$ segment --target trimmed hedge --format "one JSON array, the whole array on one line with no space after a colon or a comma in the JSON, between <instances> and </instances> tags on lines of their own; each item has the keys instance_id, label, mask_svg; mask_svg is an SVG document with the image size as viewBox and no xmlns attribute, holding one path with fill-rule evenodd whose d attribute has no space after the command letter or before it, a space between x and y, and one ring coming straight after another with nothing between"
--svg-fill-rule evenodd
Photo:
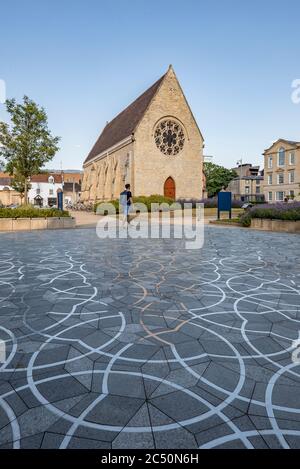
<instances>
[{"instance_id":1,"label":"trimmed hedge","mask_svg":"<svg viewBox=\"0 0 300 469\"><path fill-rule=\"evenodd\" d=\"M21 207L13 209L11 208L0 208L0 218L42 218L63 217L68 217L70 216L68 211L60 210L56 208L44 209L40 209L29 206L30 207Z\"/></svg>"},{"instance_id":2,"label":"trimmed hedge","mask_svg":"<svg viewBox=\"0 0 300 469\"><path fill-rule=\"evenodd\" d=\"M240 216L240 221L243 226L251 226L251 218L274 219L282 220L295 221L300 220L300 202L294 202L292 203L263 204L263 205L254 207L249 210Z\"/></svg>"},{"instance_id":3,"label":"trimmed hedge","mask_svg":"<svg viewBox=\"0 0 300 469\"><path fill-rule=\"evenodd\" d=\"M112 213L119 213L119 200L109 200L111 201L107 201L97 202L95 203L93 209L94 213L98 212L97 211L98 206L100 206L102 204L112 204L114 206L115 210L116 211Z\"/></svg>"},{"instance_id":4,"label":"trimmed hedge","mask_svg":"<svg viewBox=\"0 0 300 469\"><path fill-rule=\"evenodd\" d=\"M166 197L156 194L155 194L148 197L146 196L133 197L133 200L134 204L139 203L146 205L149 213L151 209L151 204L157 203L158 204L166 204L171 205L176 202L171 198Z\"/></svg>"},{"instance_id":5,"label":"trimmed hedge","mask_svg":"<svg viewBox=\"0 0 300 469\"><path fill-rule=\"evenodd\" d=\"M170 205L174 203L175 202L173 199L169 198L159 195L153 194L155 195L147 196L143 196L133 197L133 203L135 204L140 203L144 204L147 208L148 212L150 212L151 208L151 204L156 203L160 204L164 203ZM98 202L94 204L94 211L96 214L97 208L98 206L104 203L111 204L113 205L115 209L117 214L119 213L119 201L118 199L116 200L105 201L103 202Z\"/></svg>"},{"instance_id":6,"label":"trimmed hedge","mask_svg":"<svg viewBox=\"0 0 300 469\"><path fill-rule=\"evenodd\" d=\"M195 208L197 203L204 203L204 208L217 208L217 198L211 198L198 200L196 199L179 199L175 201L173 199L156 194L149 196L143 196L133 197L133 203L142 203L146 205L148 211L150 211L152 203L158 203L160 204L165 203L169 205L175 203L179 203L183 209L185 203L191 203L193 208ZM119 213L119 200L117 199L104 202L98 202L94 204L94 212L96 213L98 206L103 203L110 203L115 207L116 213ZM232 208L241 208L244 203L238 200L232 200Z\"/></svg>"}]
</instances>

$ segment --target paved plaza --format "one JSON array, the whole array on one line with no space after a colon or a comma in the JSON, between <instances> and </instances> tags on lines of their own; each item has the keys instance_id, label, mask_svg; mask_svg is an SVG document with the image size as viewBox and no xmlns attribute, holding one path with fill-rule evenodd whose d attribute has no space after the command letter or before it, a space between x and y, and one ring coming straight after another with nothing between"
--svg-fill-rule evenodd
<instances>
[{"instance_id":1,"label":"paved plaza","mask_svg":"<svg viewBox=\"0 0 300 469\"><path fill-rule=\"evenodd\" d=\"M298 339L300 328L300 239L298 235L254 231L236 228L206 227L204 249L186 251L183 240L99 240L94 229L0 234L0 337L6 344L6 362L0 366L0 448L300 448L300 365L292 357L294 340Z\"/></svg>"}]
</instances>

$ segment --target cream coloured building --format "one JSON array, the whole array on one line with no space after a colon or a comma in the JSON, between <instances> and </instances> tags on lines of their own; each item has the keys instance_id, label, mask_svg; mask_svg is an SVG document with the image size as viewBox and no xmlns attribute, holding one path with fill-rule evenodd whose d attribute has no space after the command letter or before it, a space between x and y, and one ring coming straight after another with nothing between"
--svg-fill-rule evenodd
<instances>
[{"instance_id":1,"label":"cream coloured building","mask_svg":"<svg viewBox=\"0 0 300 469\"><path fill-rule=\"evenodd\" d=\"M226 191L230 191L234 200L240 200L246 202L254 202L264 201L263 186L263 182L264 178L261 173L258 166L254 166L249 163L244 164L240 164L236 167L232 169L237 173L237 177L234 178L229 184Z\"/></svg>"},{"instance_id":2,"label":"cream coloured building","mask_svg":"<svg viewBox=\"0 0 300 469\"><path fill-rule=\"evenodd\" d=\"M134 196L158 194L169 196L174 199L185 198L192 198L201 199L203 195L203 152L204 140L172 67L170 66L167 73L109 123L105 127L86 159L83 166L84 170L81 198L83 202L91 202L118 198L126 183L130 183Z\"/></svg>"},{"instance_id":3,"label":"cream coloured building","mask_svg":"<svg viewBox=\"0 0 300 469\"><path fill-rule=\"evenodd\" d=\"M279 139L269 148L264 153L264 190L265 200L270 203L283 201L289 199L300 200L300 142Z\"/></svg>"}]
</instances>

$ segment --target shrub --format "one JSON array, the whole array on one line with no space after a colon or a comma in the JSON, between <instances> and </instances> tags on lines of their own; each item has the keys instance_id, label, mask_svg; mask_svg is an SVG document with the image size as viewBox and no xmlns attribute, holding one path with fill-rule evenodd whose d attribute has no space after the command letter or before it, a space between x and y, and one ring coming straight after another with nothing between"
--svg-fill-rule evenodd
<instances>
[{"instance_id":1,"label":"shrub","mask_svg":"<svg viewBox=\"0 0 300 469\"><path fill-rule=\"evenodd\" d=\"M94 205L94 212L97 213L97 210L100 205L104 203L107 204L112 204L114 206L115 210L115 213L113 210L112 213L108 213L110 212L109 210L105 210L105 214L110 214L119 213L119 200L111 200L109 201L96 202Z\"/></svg>"},{"instance_id":2,"label":"shrub","mask_svg":"<svg viewBox=\"0 0 300 469\"><path fill-rule=\"evenodd\" d=\"M249 226L252 218L272 219L287 220L291 220L293 221L300 220L300 202L294 202L292 203L286 203L266 204L255 206L240 216L240 220L243 226Z\"/></svg>"},{"instance_id":3,"label":"shrub","mask_svg":"<svg viewBox=\"0 0 300 469\"><path fill-rule=\"evenodd\" d=\"M35 208L31 206L27 206L25 207L21 207L13 209L11 208L0 208L0 218L39 218L62 217L68 217L70 216L68 211L60 210L55 208L45 209L41 209Z\"/></svg>"},{"instance_id":4,"label":"shrub","mask_svg":"<svg viewBox=\"0 0 300 469\"><path fill-rule=\"evenodd\" d=\"M181 207L184 208L184 204L188 203L192 204L192 208L196 208L196 203L204 203L204 208L217 208L217 197L198 200L199 199L179 199L175 201L172 199L158 194L154 194L150 196L141 196L133 197L134 204L143 203L147 207L148 213L151 208L151 204L155 203L172 205L174 203L180 204ZM105 203L112 204L115 208L117 215L119 212L119 200L117 199L103 202L96 202L94 205L94 211L96 214L97 208L100 204ZM239 200L232 200L232 208L242 208L243 202Z\"/></svg>"},{"instance_id":5,"label":"shrub","mask_svg":"<svg viewBox=\"0 0 300 469\"><path fill-rule=\"evenodd\" d=\"M149 196L143 196L133 197L133 200L134 204L139 203L145 204L149 213L151 209L151 204L164 204L171 205L176 202L171 198L166 197L156 194Z\"/></svg>"},{"instance_id":6,"label":"shrub","mask_svg":"<svg viewBox=\"0 0 300 469\"><path fill-rule=\"evenodd\" d=\"M148 212L150 212L151 208L151 204L156 203L160 204L164 203L170 205L174 203L174 200L170 198L159 195L153 194L155 195L147 196L143 196L133 197L133 203L135 204L140 203L144 204L147 208ZM98 206L104 203L111 204L113 205L115 209L117 214L119 213L119 201L118 199L116 200L112 200L103 202L99 202L95 203L94 207L94 211L96 214Z\"/></svg>"},{"instance_id":7,"label":"shrub","mask_svg":"<svg viewBox=\"0 0 300 469\"><path fill-rule=\"evenodd\" d=\"M192 199L179 199L175 202L180 204L182 208L184 208L184 204L189 203L187 204L192 204L192 208L196 208L196 204L199 203L203 203L203 201L202 200Z\"/></svg>"},{"instance_id":8,"label":"shrub","mask_svg":"<svg viewBox=\"0 0 300 469\"><path fill-rule=\"evenodd\" d=\"M195 208L197 202L198 203L203 203L205 208L217 208L218 204L217 196L212 198L208 198L199 200L193 199L179 199L178 202L183 206L184 203L191 203L193 204L193 208ZM232 200L232 208L241 208L244 202L243 202L239 200Z\"/></svg>"},{"instance_id":9,"label":"shrub","mask_svg":"<svg viewBox=\"0 0 300 469\"><path fill-rule=\"evenodd\" d=\"M208 198L200 200L201 203L203 203L205 208L217 208L218 203L217 201L217 197L212 197L214 198Z\"/></svg>"},{"instance_id":10,"label":"shrub","mask_svg":"<svg viewBox=\"0 0 300 469\"><path fill-rule=\"evenodd\" d=\"M246 212L240 216L239 219L240 223L245 227L249 227L251 224L251 216L249 212Z\"/></svg>"},{"instance_id":11,"label":"shrub","mask_svg":"<svg viewBox=\"0 0 300 469\"><path fill-rule=\"evenodd\" d=\"M244 202L240 200L232 200L232 208L241 208L244 204L246 202Z\"/></svg>"}]
</instances>

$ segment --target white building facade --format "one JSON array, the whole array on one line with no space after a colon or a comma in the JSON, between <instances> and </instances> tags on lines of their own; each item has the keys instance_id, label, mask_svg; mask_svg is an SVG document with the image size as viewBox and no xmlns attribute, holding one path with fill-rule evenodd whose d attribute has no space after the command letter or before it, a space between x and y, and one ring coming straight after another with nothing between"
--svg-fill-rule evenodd
<instances>
[{"instance_id":1,"label":"white building facade","mask_svg":"<svg viewBox=\"0 0 300 469\"><path fill-rule=\"evenodd\" d=\"M30 184L31 187L28 192L28 202L36 206L44 207L48 207L57 206L57 193L59 190L63 191L63 183L62 176L58 174L40 174L31 177Z\"/></svg>"}]
</instances>

